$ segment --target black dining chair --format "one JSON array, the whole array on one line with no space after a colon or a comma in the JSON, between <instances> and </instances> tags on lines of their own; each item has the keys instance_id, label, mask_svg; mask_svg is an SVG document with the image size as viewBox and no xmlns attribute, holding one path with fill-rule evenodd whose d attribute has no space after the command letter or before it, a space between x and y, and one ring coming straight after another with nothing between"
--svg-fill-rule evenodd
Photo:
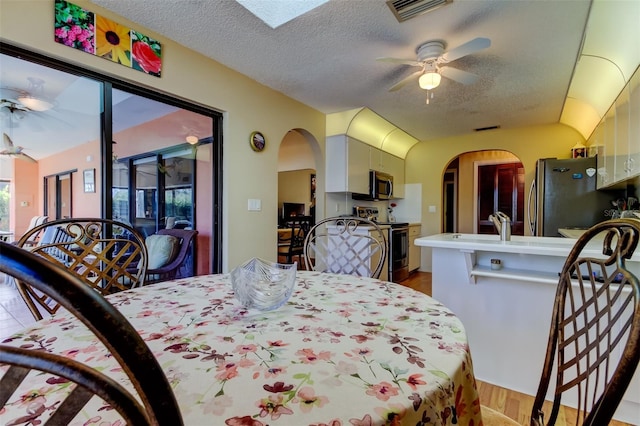
<instances>
[{"instance_id":1,"label":"black dining chair","mask_svg":"<svg viewBox=\"0 0 640 426\"><path fill-rule=\"evenodd\" d=\"M135 393L131 392L110 377L107 371L102 372L71 358L41 350L37 345L29 348L0 344L0 364L9 366L0 378L0 407L4 406L11 398L20 399L24 397L20 391L20 385L29 374L48 374L58 383L71 382L75 385L62 403L45 407L42 402L33 402L22 421L37 424L49 416L47 424L68 424L78 415L93 396L99 397L120 414L125 422L132 425L183 425L182 417L170 384L153 354L141 337L124 316L99 293L85 283L75 274L65 269L58 263L49 261L42 257L13 245L0 242L0 271L45 294L79 319L102 343L108 352L105 356L113 357L125 373L133 386Z\"/></svg>"},{"instance_id":2,"label":"black dining chair","mask_svg":"<svg viewBox=\"0 0 640 426\"><path fill-rule=\"evenodd\" d=\"M304 251L304 241L311 227L311 217L305 216L297 217L286 219L283 224L283 228L279 230L278 251L278 257L284 257L287 264L293 263L293 258L297 256L298 258L298 265L306 269L303 265L302 258Z\"/></svg>"},{"instance_id":3,"label":"black dining chair","mask_svg":"<svg viewBox=\"0 0 640 426\"><path fill-rule=\"evenodd\" d=\"M565 262L559 278L552 315L549 338L541 378L531 413L531 426L554 425L558 417L563 396L570 392L578 392L576 425L600 426L609 424L629 385L640 360L640 286L638 278L627 268L626 261L632 257L640 239L640 221L633 219L616 219L599 223L588 230L577 240ZM485 406L481 406L484 425L516 425L521 424ZM601 254L596 256L583 252L587 246L601 248ZM553 391L553 402L545 401L549 389Z\"/></svg>"}]
</instances>

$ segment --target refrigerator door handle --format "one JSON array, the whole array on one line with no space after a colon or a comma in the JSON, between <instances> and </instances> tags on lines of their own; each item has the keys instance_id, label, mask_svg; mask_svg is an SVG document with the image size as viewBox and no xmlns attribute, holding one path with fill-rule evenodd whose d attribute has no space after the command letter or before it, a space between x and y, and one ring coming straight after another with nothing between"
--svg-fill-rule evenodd
<instances>
[{"instance_id":1,"label":"refrigerator door handle","mask_svg":"<svg viewBox=\"0 0 640 426\"><path fill-rule=\"evenodd\" d=\"M534 179L531 184L529 191L527 203L527 209L529 228L530 232L532 236L536 236L536 227L537 213L536 180Z\"/></svg>"}]
</instances>

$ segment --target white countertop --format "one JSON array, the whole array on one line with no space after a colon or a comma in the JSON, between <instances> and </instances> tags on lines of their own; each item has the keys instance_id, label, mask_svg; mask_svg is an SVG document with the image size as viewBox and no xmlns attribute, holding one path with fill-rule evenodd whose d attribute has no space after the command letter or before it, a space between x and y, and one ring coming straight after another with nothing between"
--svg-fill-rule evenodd
<instances>
[{"instance_id":1,"label":"white countertop","mask_svg":"<svg viewBox=\"0 0 640 426\"><path fill-rule=\"evenodd\" d=\"M510 241L501 241L498 235L480 234L474 234L446 233L417 238L414 244L422 247L443 248L511 253L556 256L567 256L575 243L576 238L548 237L518 236L512 236ZM601 247L597 242L593 242L593 255L598 255L601 251Z\"/></svg>"}]
</instances>

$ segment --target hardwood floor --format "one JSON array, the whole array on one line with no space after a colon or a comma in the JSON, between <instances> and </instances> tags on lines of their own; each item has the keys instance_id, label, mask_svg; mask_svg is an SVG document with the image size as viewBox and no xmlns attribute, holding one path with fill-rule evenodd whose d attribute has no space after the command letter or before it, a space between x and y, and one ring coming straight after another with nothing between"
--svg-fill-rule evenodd
<instances>
[{"instance_id":1,"label":"hardwood floor","mask_svg":"<svg viewBox=\"0 0 640 426\"><path fill-rule=\"evenodd\" d=\"M511 390L478 380L477 384L481 403L515 420L522 425L530 425L530 415L534 400L533 396ZM431 274L423 272L415 272L406 280L399 283L416 290L432 296ZM569 407L562 406L555 426L576 425L576 410ZM608 425L615 426L633 426L627 423L616 421L611 421ZM552 404L548 401L549 411Z\"/></svg>"}]
</instances>

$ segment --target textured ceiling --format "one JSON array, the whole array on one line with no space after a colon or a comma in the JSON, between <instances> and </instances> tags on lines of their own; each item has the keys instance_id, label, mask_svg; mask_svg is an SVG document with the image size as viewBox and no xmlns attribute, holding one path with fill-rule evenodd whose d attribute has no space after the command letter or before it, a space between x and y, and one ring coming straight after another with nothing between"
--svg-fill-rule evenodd
<instances>
[{"instance_id":1,"label":"textured ceiling","mask_svg":"<svg viewBox=\"0 0 640 426\"><path fill-rule=\"evenodd\" d=\"M426 140L471 132L476 128L495 126L506 128L559 122L584 32L590 5L590 1L474 0L455 0L450 4L400 24L383 0L332 0L274 29L264 23L234 0L139 0L128 2L120 0L92 0L97 4L203 54L227 66L324 113L333 113L366 106L417 139ZM457 60L449 65L479 75L477 83L466 86L444 78L429 105L425 104L426 92L419 88L416 81L395 92L388 92L388 88L418 69L410 66L378 62L377 57L416 58L416 47L428 40L442 40L450 50L478 36L492 39L489 48Z\"/></svg>"}]
</instances>

